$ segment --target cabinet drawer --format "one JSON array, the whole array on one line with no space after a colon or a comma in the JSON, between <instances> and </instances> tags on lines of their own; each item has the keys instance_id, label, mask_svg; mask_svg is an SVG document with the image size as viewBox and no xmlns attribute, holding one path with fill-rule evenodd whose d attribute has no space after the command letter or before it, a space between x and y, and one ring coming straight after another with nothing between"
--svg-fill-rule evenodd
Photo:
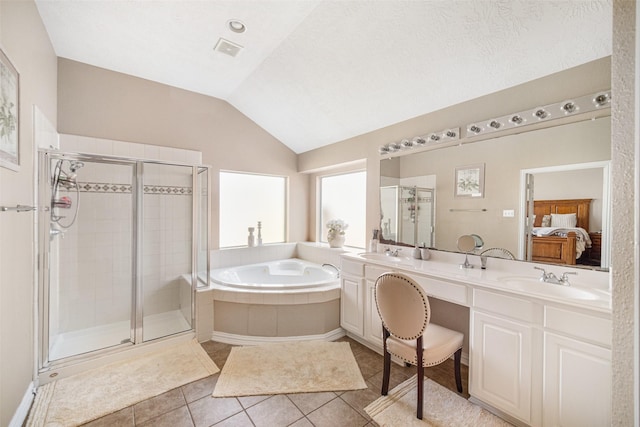
<instances>
[{"instance_id":1,"label":"cabinet drawer","mask_svg":"<svg viewBox=\"0 0 640 427\"><path fill-rule=\"evenodd\" d=\"M369 265L365 265L365 279L375 281L378 277L384 273L396 271L390 267L382 267Z\"/></svg>"},{"instance_id":2,"label":"cabinet drawer","mask_svg":"<svg viewBox=\"0 0 640 427\"><path fill-rule=\"evenodd\" d=\"M361 277L364 275L364 264L362 263L350 261L343 259L341 261L341 270L343 274L348 274Z\"/></svg>"},{"instance_id":3,"label":"cabinet drawer","mask_svg":"<svg viewBox=\"0 0 640 427\"><path fill-rule=\"evenodd\" d=\"M589 315L551 306L545 306L544 327L556 331L603 345L609 347L611 346L612 323L610 319Z\"/></svg>"},{"instance_id":4,"label":"cabinet drawer","mask_svg":"<svg viewBox=\"0 0 640 427\"><path fill-rule=\"evenodd\" d=\"M469 307L467 287L464 285L431 278L416 276L414 279L426 292L428 296L430 296L459 304Z\"/></svg>"},{"instance_id":5,"label":"cabinet drawer","mask_svg":"<svg viewBox=\"0 0 640 427\"><path fill-rule=\"evenodd\" d=\"M473 289L473 307L485 310L502 315L532 323L536 321L536 312L537 306L535 303L519 298L477 289Z\"/></svg>"}]
</instances>

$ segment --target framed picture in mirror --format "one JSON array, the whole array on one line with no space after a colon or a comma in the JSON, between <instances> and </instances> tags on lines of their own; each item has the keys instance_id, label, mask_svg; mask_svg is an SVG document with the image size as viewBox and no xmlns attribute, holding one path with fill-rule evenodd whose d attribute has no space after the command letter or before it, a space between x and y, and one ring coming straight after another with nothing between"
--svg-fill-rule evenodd
<instances>
[{"instance_id":1,"label":"framed picture in mirror","mask_svg":"<svg viewBox=\"0 0 640 427\"><path fill-rule=\"evenodd\" d=\"M484 197L484 163L479 164L455 167L455 189L454 193L455 197Z\"/></svg>"}]
</instances>

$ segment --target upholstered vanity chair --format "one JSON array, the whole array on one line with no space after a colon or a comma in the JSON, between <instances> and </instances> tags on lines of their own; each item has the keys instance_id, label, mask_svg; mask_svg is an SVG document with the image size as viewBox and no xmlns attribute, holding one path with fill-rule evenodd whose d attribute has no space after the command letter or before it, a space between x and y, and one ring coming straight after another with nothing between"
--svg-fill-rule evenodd
<instances>
[{"instance_id":1,"label":"upholstered vanity chair","mask_svg":"<svg viewBox=\"0 0 640 427\"><path fill-rule=\"evenodd\" d=\"M384 352L384 365L382 395L388 395L391 360L391 355L395 356L407 363L417 366L417 418L422 420L424 368L441 364L454 354L455 378L458 392L462 392L460 369L460 362L464 335L458 332L430 323L430 308L427 296L419 285L409 277L399 273L385 273L377 278L374 295L378 312L382 320Z\"/></svg>"}]
</instances>

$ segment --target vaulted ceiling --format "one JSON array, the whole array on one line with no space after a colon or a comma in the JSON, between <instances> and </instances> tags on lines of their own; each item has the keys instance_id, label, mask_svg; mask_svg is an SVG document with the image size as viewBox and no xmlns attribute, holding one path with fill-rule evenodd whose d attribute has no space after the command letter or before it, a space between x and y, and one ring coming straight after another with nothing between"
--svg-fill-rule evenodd
<instances>
[{"instance_id":1,"label":"vaulted ceiling","mask_svg":"<svg viewBox=\"0 0 640 427\"><path fill-rule=\"evenodd\" d=\"M85 0L35 0L57 56L224 99L296 152L304 152L610 55L612 50L612 6L610 0L223 0L143 1ZM235 57L214 48L221 37L239 51ZM233 32L227 23L239 19L247 29L241 33Z\"/></svg>"}]
</instances>

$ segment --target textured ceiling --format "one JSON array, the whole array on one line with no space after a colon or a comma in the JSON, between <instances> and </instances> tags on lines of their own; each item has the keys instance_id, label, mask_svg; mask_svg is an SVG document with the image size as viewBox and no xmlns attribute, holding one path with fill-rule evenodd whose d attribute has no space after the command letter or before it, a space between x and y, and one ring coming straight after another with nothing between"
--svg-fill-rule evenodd
<instances>
[{"instance_id":1,"label":"textured ceiling","mask_svg":"<svg viewBox=\"0 0 640 427\"><path fill-rule=\"evenodd\" d=\"M195 1L35 0L58 56L224 99L292 149L300 153L610 55L611 51L612 11L611 0L481 0L339 0L265 0ZM244 47L235 58L213 50L220 36ZM231 32L226 25L231 18L243 21L248 30L241 34Z\"/></svg>"}]
</instances>

